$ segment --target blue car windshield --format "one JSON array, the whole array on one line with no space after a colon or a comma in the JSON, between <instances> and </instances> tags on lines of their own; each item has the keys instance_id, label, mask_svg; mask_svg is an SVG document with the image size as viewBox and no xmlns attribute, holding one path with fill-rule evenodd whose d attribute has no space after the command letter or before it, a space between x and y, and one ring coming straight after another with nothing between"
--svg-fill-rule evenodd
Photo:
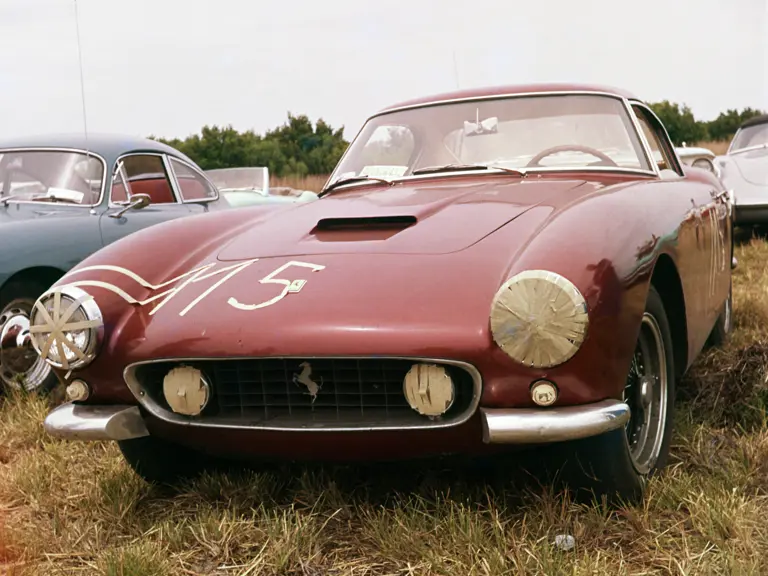
<instances>
[{"instance_id":1,"label":"blue car windshield","mask_svg":"<svg viewBox=\"0 0 768 576\"><path fill-rule=\"evenodd\" d=\"M99 158L82 152L50 150L16 150L0 150L0 201L4 197L17 201L59 201L83 205L91 205L99 202L104 182L104 164Z\"/></svg>"}]
</instances>

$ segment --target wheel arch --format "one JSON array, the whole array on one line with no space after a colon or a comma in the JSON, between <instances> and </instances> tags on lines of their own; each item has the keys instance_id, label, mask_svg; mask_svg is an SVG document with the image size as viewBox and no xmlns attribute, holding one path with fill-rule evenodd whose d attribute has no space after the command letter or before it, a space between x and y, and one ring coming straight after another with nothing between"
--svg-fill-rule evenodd
<instances>
[{"instance_id":1,"label":"wheel arch","mask_svg":"<svg viewBox=\"0 0 768 576\"><path fill-rule=\"evenodd\" d=\"M686 370L688 365L688 337L684 294L678 270L673 260L669 255L662 253L656 261L651 278L650 283L660 295L669 322L673 346L673 354L676 376L680 377Z\"/></svg>"},{"instance_id":2,"label":"wheel arch","mask_svg":"<svg viewBox=\"0 0 768 576\"><path fill-rule=\"evenodd\" d=\"M31 283L42 285L46 287L50 286L60 279L65 273L64 270L51 266L36 266L20 270L11 275L0 287L0 305L5 305L6 299L10 299L15 286Z\"/></svg>"}]
</instances>

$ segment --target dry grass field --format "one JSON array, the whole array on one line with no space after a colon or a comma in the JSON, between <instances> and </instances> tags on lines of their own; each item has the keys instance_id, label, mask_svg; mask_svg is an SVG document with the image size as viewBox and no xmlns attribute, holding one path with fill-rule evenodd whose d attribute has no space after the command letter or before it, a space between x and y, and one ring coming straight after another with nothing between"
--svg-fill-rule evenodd
<instances>
[{"instance_id":1,"label":"dry grass field","mask_svg":"<svg viewBox=\"0 0 768 576\"><path fill-rule=\"evenodd\" d=\"M689 144L691 146L708 148L712 151L717 155L721 155L726 153L729 145L729 141L703 141L705 142L700 142Z\"/></svg>"},{"instance_id":2,"label":"dry grass field","mask_svg":"<svg viewBox=\"0 0 768 576\"><path fill-rule=\"evenodd\" d=\"M320 191L328 178L328 175L312 175L304 177L289 176L287 177L270 177L270 187L288 187L300 190L308 190L316 192Z\"/></svg>"},{"instance_id":3,"label":"dry grass field","mask_svg":"<svg viewBox=\"0 0 768 576\"><path fill-rule=\"evenodd\" d=\"M422 466L369 469L293 469L261 474L250 472L209 475L169 491L142 483L124 463L115 445L104 443L70 443L46 437L41 424L49 405L33 395L8 397L0 406L0 574L146 576L244 575L433 575L458 576L518 574L575 575L612 574L767 574L768 568L768 446L766 375L768 354L768 241L748 238L736 248L740 264L734 276L735 333L724 349L707 351L684 381L670 468L651 481L645 505L614 510L576 503L527 477L516 484L502 471L481 472L463 465L439 469ZM576 544L572 550L560 550L553 543L558 534L572 534Z\"/></svg>"}]
</instances>

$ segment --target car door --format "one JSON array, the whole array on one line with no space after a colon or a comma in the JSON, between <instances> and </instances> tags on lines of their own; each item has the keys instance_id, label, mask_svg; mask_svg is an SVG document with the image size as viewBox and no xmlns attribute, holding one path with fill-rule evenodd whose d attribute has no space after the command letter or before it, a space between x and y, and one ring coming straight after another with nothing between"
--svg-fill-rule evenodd
<instances>
[{"instance_id":1,"label":"car door","mask_svg":"<svg viewBox=\"0 0 768 576\"><path fill-rule=\"evenodd\" d=\"M726 191L714 183L709 184L686 177L662 126L655 116L644 104L633 104L633 109L654 157L662 173L663 183L677 198L676 203L687 208L683 215L678 241L677 259L685 296L691 352L697 352L703 345L718 315L729 288L729 277L725 267L729 266L730 226L728 215Z\"/></svg>"},{"instance_id":2,"label":"car door","mask_svg":"<svg viewBox=\"0 0 768 576\"><path fill-rule=\"evenodd\" d=\"M142 152L123 155L117 161L113 171L108 209L100 216L100 227L103 245L107 245L134 232L162 222L203 211L202 206L182 202L168 156L160 153ZM147 194L151 201L146 207L130 208L132 200L137 194Z\"/></svg>"}]
</instances>

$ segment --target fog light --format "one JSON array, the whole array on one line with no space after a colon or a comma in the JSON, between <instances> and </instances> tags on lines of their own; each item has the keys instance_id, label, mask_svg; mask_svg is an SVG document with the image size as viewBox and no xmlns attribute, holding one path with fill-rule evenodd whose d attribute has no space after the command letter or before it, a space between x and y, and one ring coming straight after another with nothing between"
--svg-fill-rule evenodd
<instances>
[{"instance_id":1,"label":"fog light","mask_svg":"<svg viewBox=\"0 0 768 576\"><path fill-rule=\"evenodd\" d=\"M533 401L540 406L550 406L557 400L558 394L558 390L555 384L546 380L539 380L534 382L531 388L531 396Z\"/></svg>"},{"instance_id":2,"label":"fog light","mask_svg":"<svg viewBox=\"0 0 768 576\"><path fill-rule=\"evenodd\" d=\"M425 416L434 417L440 416L449 410L455 398L455 390L453 382L446 369L441 366L425 364L414 364L405 376L403 387L406 398L410 406L416 411Z\"/></svg>"},{"instance_id":3,"label":"fog light","mask_svg":"<svg viewBox=\"0 0 768 576\"><path fill-rule=\"evenodd\" d=\"M66 388L66 395L69 401L86 401L90 395L90 389L87 383L83 380L75 379Z\"/></svg>"},{"instance_id":4,"label":"fog light","mask_svg":"<svg viewBox=\"0 0 768 576\"><path fill-rule=\"evenodd\" d=\"M210 397L211 388L209 383L201 371L193 367L181 366L175 368L168 372L163 381L163 390L166 401L172 410L176 413L191 416L199 415L207 405Z\"/></svg>"}]
</instances>

